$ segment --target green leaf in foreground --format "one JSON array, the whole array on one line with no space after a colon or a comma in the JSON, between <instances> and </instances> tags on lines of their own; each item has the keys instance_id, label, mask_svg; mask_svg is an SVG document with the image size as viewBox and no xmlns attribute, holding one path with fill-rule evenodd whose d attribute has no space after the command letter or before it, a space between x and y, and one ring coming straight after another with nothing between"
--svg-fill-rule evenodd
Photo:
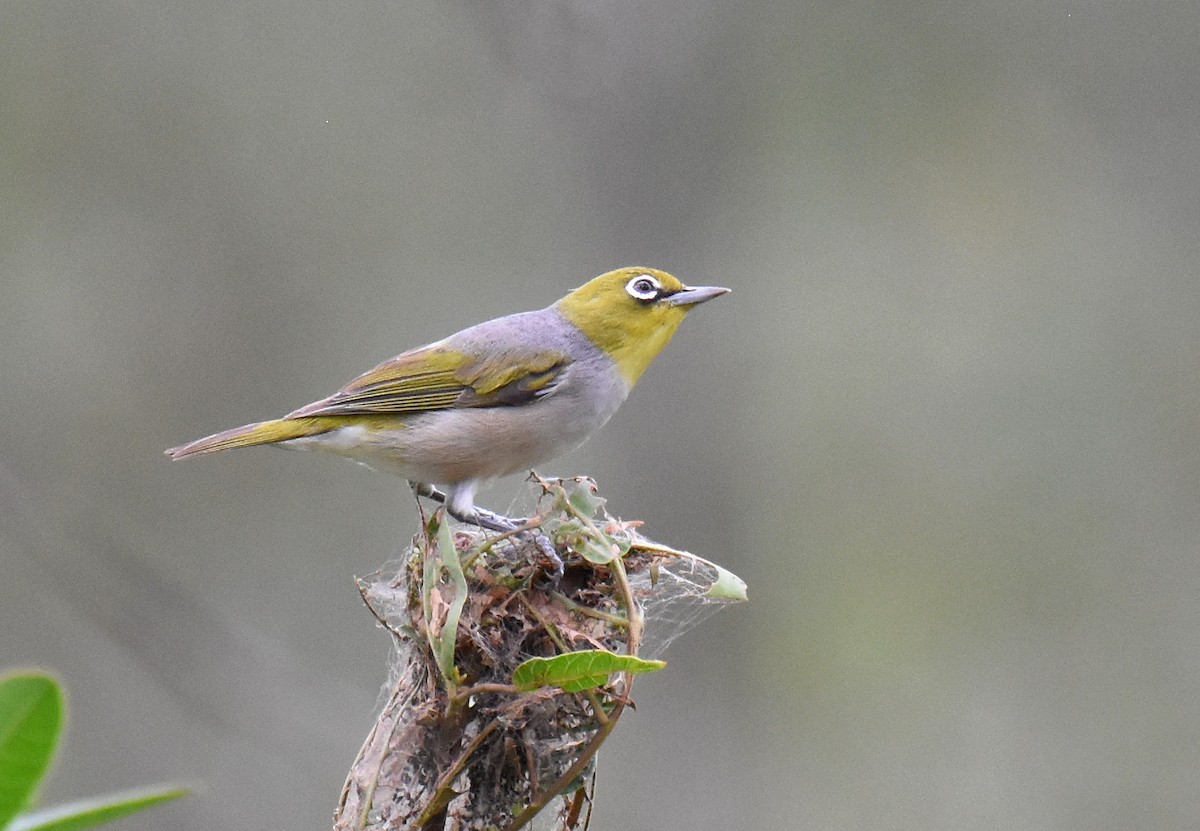
<instances>
[{"instance_id":1,"label":"green leaf in foreground","mask_svg":"<svg viewBox=\"0 0 1200 831\"><path fill-rule=\"evenodd\" d=\"M0 828L4 828L13 817L28 805L52 758L63 723L63 695L58 683L52 676L36 672L23 672L10 675L0 680Z\"/></svg>"},{"instance_id":2,"label":"green leaf in foreground","mask_svg":"<svg viewBox=\"0 0 1200 831\"><path fill-rule=\"evenodd\" d=\"M189 790L176 786L162 786L154 788L137 790L74 802L23 815L15 820L5 831L74 831L93 827L152 806L187 794Z\"/></svg>"},{"instance_id":3,"label":"green leaf in foreground","mask_svg":"<svg viewBox=\"0 0 1200 831\"><path fill-rule=\"evenodd\" d=\"M512 682L522 693L546 686L557 686L568 692L576 692L601 686L606 683L610 674L614 672L642 673L658 670L667 665L664 661L643 659L626 655L620 655L604 650L584 650L560 655L549 658L533 658L524 662L515 669Z\"/></svg>"}]
</instances>

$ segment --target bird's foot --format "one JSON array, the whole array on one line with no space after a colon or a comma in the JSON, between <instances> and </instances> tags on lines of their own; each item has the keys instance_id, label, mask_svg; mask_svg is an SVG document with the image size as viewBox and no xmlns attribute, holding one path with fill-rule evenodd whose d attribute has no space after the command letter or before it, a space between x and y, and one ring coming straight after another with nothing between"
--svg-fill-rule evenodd
<instances>
[{"instance_id":1,"label":"bird's foot","mask_svg":"<svg viewBox=\"0 0 1200 831\"><path fill-rule=\"evenodd\" d=\"M564 573L564 564L550 539L538 529L521 530L529 521L511 517L474 506L466 511L454 505L444 492L433 486L422 483L411 483L415 494L419 497L425 497L443 504L448 514L460 522L501 533L521 532L530 534L549 567L548 572L552 582L557 583Z\"/></svg>"}]
</instances>

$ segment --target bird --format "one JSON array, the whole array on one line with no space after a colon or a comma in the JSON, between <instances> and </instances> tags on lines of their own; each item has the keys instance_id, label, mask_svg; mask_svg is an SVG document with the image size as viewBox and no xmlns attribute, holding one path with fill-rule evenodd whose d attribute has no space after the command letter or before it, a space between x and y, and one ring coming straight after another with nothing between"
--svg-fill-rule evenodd
<instances>
[{"instance_id":1,"label":"bird","mask_svg":"<svg viewBox=\"0 0 1200 831\"><path fill-rule=\"evenodd\" d=\"M488 480L529 469L577 447L608 421L693 307L731 291L721 286L688 286L664 270L626 266L595 277L546 308L498 317L467 328L438 341L399 354L358 377L333 394L279 417L226 430L164 451L174 461L236 448L265 445L333 453L408 479L417 493L444 501L449 514L460 521L495 530L512 530L514 521L476 506L477 490Z\"/></svg>"}]
</instances>

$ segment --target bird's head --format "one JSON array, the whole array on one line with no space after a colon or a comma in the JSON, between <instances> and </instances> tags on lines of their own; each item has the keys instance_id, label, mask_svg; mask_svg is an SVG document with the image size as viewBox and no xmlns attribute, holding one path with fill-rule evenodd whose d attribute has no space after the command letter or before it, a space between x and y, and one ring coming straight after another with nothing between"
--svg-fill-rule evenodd
<instances>
[{"instance_id":1,"label":"bird's head","mask_svg":"<svg viewBox=\"0 0 1200 831\"><path fill-rule=\"evenodd\" d=\"M554 305L564 317L613 359L625 379L633 386L652 360L670 339L688 312L695 306L730 291L726 288L713 286L689 287L667 272L651 268L626 267L603 274L571 292Z\"/></svg>"}]
</instances>

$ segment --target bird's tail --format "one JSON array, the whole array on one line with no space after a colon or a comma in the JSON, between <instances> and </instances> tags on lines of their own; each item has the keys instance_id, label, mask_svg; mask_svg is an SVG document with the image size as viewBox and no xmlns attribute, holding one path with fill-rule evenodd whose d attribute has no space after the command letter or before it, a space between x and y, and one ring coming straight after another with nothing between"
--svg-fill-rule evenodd
<instances>
[{"instance_id":1,"label":"bird's tail","mask_svg":"<svg viewBox=\"0 0 1200 831\"><path fill-rule=\"evenodd\" d=\"M327 417L307 417L292 419L286 418L254 423L231 429L169 449L164 453L174 460L235 448L266 444L272 444L324 433L339 425L338 419Z\"/></svg>"}]
</instances>

